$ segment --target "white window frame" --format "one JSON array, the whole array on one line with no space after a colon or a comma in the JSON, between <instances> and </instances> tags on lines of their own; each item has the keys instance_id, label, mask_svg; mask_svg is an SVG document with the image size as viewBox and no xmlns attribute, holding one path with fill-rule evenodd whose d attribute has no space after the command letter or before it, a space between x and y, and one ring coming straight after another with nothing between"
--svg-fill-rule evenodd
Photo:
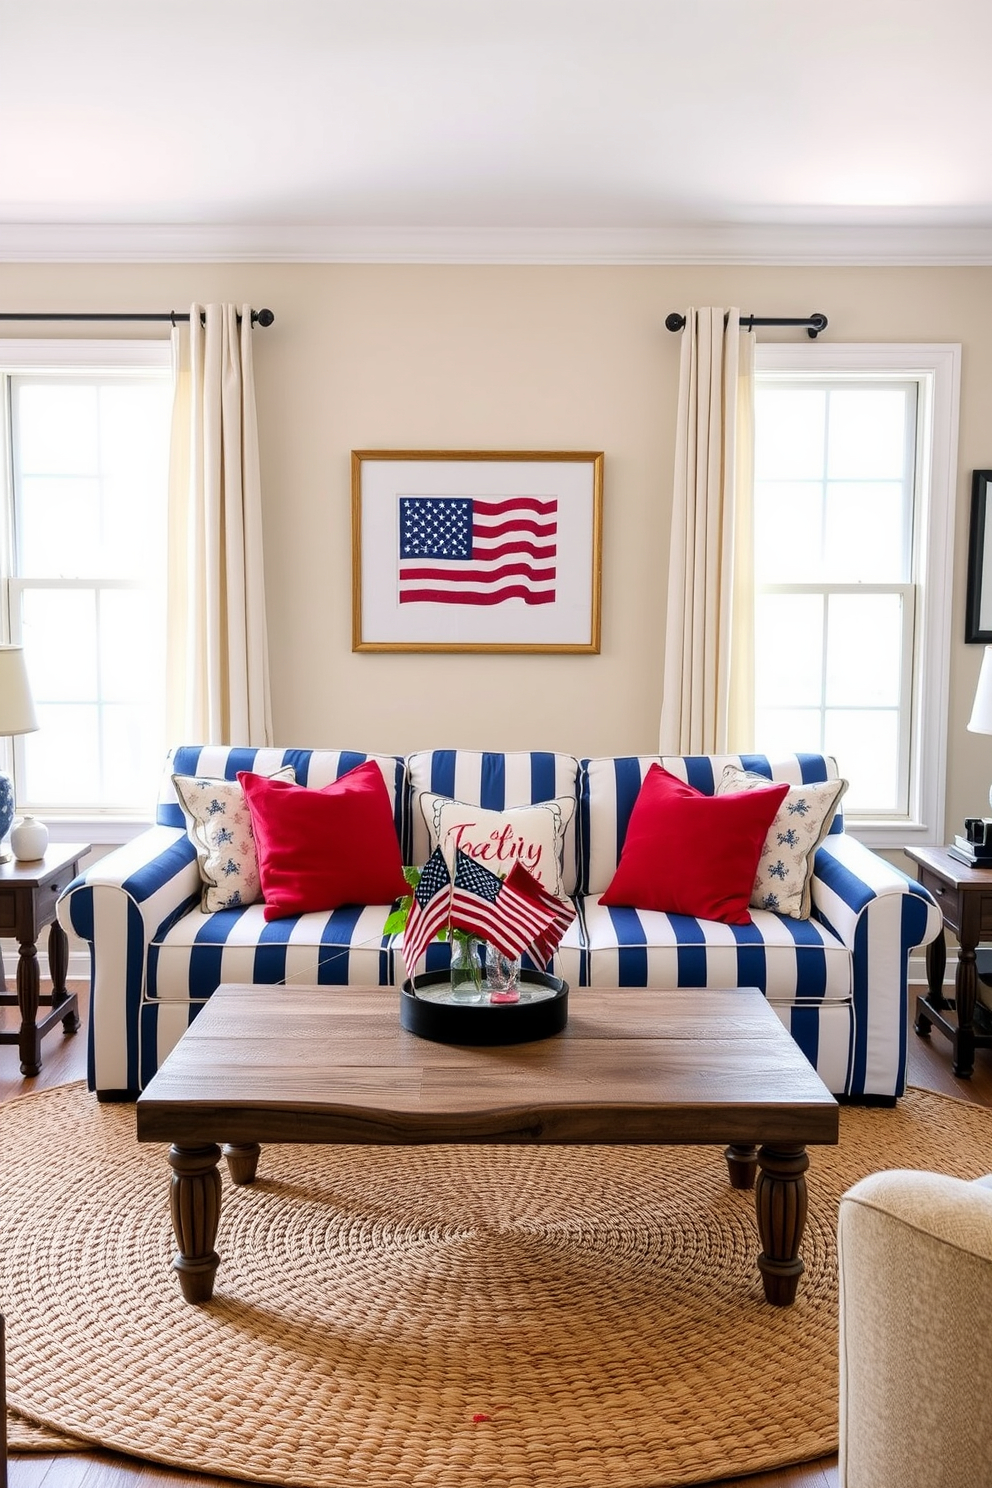
<instances>
[{"instance_id":1,"label":"white window frame","mask_svg":"<svg viewBox=\"0 0 992 1488\"><path fill-rule=\"evenodd\" d=\"M823 376L844 377L912 378L918 382L918 472L913 535L914 581L918 587L917 636L912 690L909 773L909 815L898 820L863 817L845 812L845 828L868 846L896 850L905 845L941 844L944 840L950 651L953 617L953 532L956 502L961 347L955 344L816 343L805 344L758 343L755 348L755 374L786 374L811 381Z\"/></svg>"},{"instance_id":2,"label":"white window frame","mask_svg":"<svg viewBox=\"0 0 992 1488\"><path fill-rule=\"evenodd\" d=\"M167 370L172 366L171 339L145 339L83 340L0 338L0 375L100 375L113 371L142 370L157 367ZM46 812L45 817L53 843L84 840L98 846L111 846L128 841L148 826L154 816L151 805L146 813L95 811L83 815L60 811ZM0 416L0 457L3 461L5 496L0 491L0 570L4 590L16 588L19 582L13 573L12 455L6 418ZM10 634L10 605L0 605L0 637L5 643L14 639ZM0 749L3 767L9 771L16 765L10 740L3 740Z\"/></svg>"}]
</instances>

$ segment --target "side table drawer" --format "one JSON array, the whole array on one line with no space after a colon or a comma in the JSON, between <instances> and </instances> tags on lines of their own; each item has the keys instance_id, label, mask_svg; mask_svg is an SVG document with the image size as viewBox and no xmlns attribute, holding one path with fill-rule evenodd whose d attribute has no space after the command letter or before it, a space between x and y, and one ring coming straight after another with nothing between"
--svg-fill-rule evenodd
<instances>
[{"instance_id":1,"label":"side table drawer","mask_svg":"<svg viewBox=\"0 0 992 1488\"><path fill-rule=\"evenodd\" d=\"M932 894L941 911L946 927L957 933L961 928L961 916L966 913L977 934L977 940L992 939L992 885L987 892L960 892L936 874L922 866L918 875L920 883Z\"/></svg>"}]
</instances>

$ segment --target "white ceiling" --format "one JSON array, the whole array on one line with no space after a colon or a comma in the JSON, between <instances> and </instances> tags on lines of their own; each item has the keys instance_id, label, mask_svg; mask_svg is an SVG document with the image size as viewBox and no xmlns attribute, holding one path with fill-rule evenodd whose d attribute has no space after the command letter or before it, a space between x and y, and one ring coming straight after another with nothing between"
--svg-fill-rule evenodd
<instances>
[{"instance_id":1,"label":"white ceiling","mask_svg":"<svg viewBox=\"0 0 992 1488\"><path fill-rule=\"evenodd\" d=\"M507 260L992 262L992 3L988 0L440 0L0 0L0 258L214 258Z\"/></svg>"}]
</instances>

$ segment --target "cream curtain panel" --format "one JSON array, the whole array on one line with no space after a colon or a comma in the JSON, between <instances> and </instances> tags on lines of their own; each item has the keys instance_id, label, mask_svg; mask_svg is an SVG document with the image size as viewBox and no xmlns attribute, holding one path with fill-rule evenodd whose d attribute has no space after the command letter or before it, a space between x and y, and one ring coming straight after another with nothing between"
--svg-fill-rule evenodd
<instances>
[{"instance_id":1,"label":"cream curtain panel","mask_svg":"<svg viewBox=\"0 0 992 1488\"><path fill-rule=\"evenodd\" d=\"M753 334L740 330L738 309L688 309L682 340L660 743L660 753L736 753L753 748L754 706L753 477Z\"/></svg>"},{"instance_id":2,"label":"cream curtain panel","mask_svg":"<svg viewBox=\"0 0 992 1488\"><path fill-rule=\"evenodd\" d=\"M262 550L261 500L252 355L251 307L193 304L188 325L173 328L175 390L170 457L167 619L167 724L171 742L230 743L258 746L272 743Z\"/></svg>"}]
</instances>

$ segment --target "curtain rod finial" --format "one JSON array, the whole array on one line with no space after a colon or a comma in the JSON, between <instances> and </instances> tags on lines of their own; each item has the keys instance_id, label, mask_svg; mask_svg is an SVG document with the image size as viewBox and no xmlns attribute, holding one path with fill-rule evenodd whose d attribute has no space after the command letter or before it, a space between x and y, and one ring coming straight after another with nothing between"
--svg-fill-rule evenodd
<instances>
[{"instance_id":1,"label":"curtain rod finial","mask_svg":"<svg viewBox=\"0 0 992 1488\"><path fill-rule=\"evenodd\" d=\"M813 312L809 318L810 323L807 329L807 333L810 339L815 339L819 333L827 328L828 322L827 317L823 314L819 312Z\"/></svg>"},{"instance_id":2,"label":"curtain rod finial","mask_svg":"<svg viewBox=\"0 0 992 1488\"><path fill-rule=\"evenodd\" d=\"M666 329L672 332L678 331L683 329L686 323L686 316L673 312L666 317L665 323Z\"/></svg>"},{"instance_id":3,"label":"curtain rod finial","mask_svg":"<svg viewBox=\"0 0 992 1488\"><path fill-rule=\"evenodd\" d=\"M269 308L264 308L256 312L253 310L251 318L253 324L257 324L263 327L267 327L274 323L274 314Z\"/></svg>"}]
</instances>

